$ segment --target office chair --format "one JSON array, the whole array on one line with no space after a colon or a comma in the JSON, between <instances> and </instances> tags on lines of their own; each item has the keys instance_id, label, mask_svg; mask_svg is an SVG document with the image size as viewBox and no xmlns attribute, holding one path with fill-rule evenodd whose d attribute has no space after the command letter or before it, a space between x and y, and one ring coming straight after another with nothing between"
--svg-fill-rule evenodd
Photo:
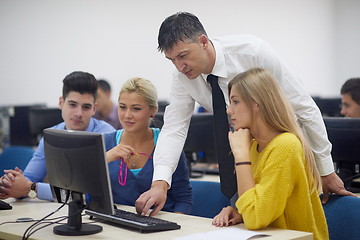
<instances>
[{"instance_id":1,"label":"office chair","mask_svg":"<svg viewBox=\"0 0 360 240\"><path fill-rule=\"evenodd\" d=\"M191 215L203 217L212 218L216 216L223 208L230 205L230 200L221 192L220 183L218 182L203 181L199 181L191 180L190 183L192 187L193 199L193 203Z\"/></svg>"},{"instance_id":2,"label":"office chair","mask_svg":"<svg viewBox=\"0 0 360 240\"><path fill-rule=\"evenodd\" d=\"M329 140L332 144L332 152L331 152L333 160L336 165L336 169L339 173L340 178L344 181L346 187L349 188L351 184L353 179L360 174L355 174L355 164L360 164L360 119L352 118L330 117L323 117L326 128Z\"/></svg>"},{"instance_id":3,"label":"office chair","mask_svg":"<svg viewBox=\"0 0 360 240\"><path fill-rule=\"evenodd\" d=\"M34 153L34 149L32 147L28 146L10 146L6 148L5 148L3 152L0 155L0 175L4 174L3 173L3 170L8 169L15 169L13 168L18 167L22 170L24 170L28 163L31 159Z\"/></svg>"},{"instance_id":4,"label":"office chair","mask_svg":"<svg viewBox=\"0 0 360 240\"><path fill-rule=\"evenodd\" d=\"M189 169L194 171L191 171L191 177L199 177L199 174L196 175L195 172L200 173L219 174L218 169L204 168L196 168L192 169L191 164L196 162L213 163L217 163L217 161L215 153L216 149L215 144L215 136L213 124L213 115L209 113L197 113L192 115L188 132L186 140L184 146L184 151L189 162ZM198 153L200 152L204 153L203 159L198 159Z\"/></svg>"},{"instance_id":5,"label":"office chair","mask_svg":"<svg viewBox=\"0 0 360 240\"><path fill-rule=\"evenodd\" d=\"M360 235L360 198L348 196L330 195L329 201L323 206L328 226L330 240L348 240L359 239Z\"/></svg>"}]
</instances>

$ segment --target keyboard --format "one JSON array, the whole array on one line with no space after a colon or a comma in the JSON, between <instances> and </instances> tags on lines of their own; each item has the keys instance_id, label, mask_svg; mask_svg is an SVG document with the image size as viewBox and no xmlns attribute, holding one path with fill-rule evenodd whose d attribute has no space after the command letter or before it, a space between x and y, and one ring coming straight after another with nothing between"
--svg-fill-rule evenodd
<instances>
[{"instance_id":1,"label":"keyboard","mask_svg":"<svg viewBox=\"0 0 360 240\"><path fill-rule=\"evenodd\" d=\"M109 215L86 210L85 213L93 217L97 218L117 224L117 225L131 228L139 230L141 232L157 231L174 230L179 229L182 227L176 223L152 217L139 215L139 214L126 211L119 209L115 209L114 215Z\"/></svg>"}]
</instances>

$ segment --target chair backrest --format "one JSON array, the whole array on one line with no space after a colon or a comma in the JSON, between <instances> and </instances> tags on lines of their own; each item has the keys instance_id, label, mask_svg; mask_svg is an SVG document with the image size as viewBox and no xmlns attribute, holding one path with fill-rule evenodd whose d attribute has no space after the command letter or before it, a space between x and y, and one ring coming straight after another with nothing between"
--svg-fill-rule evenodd
<instances>
[{"instance_id":1,"label":"chair backrest","mask_svg":"<svg viewBox=\"0 0 360 240\"><path fill-rule=\"evenodd\" d=\"M353 197L349 196L345 196L331 195L329 201L323 206L325 213L329 231L330 240L351 240L360 238L360 198Z\"/></svg>"},{"instance_id":2,"label":"chair backrest","mask_svg":"<svg viewBox=\"0 0 360 240\"><path fill-rule=\"evenodd\" d=\"M190 180L190 183L192 187L193 198L192 215L204 217L211 218L215 217L223 208L230 205L230 201L221 191L219 182L201 181Z\"/></svg>"},{"instance_id":3,"label":"chair backrest","mask_svg":"<svg viewBox=\"0 0 360 240\"><path fill-rule=\"evenodd\" d=\"M31 159L34 153L34 149L32 147L28 146L10 146L6 148L5 148L3 152L0 155L0 175L4 174L3 173L3 170L8 169L15 169L13 168L18 167L22 170L24 170L28 163Z\"/></svg>"},{"instance_id":4,"label":"chair backrest","mask_svg":"<svg viewBox=\"0 0 360 240\"><path fill-rule=\"evenodd\" d=\"M331 117L323 117L326 128L329 140L332 144L332 156L334 162L345 162L360 163L360 118L353 118Z\"/></svg>"}]
</instances>

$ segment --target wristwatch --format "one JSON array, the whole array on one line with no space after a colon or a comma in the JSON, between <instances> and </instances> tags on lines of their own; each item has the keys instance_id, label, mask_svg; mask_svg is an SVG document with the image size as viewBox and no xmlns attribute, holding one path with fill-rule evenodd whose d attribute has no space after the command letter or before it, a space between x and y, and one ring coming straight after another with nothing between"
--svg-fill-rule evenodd
<instances>
[{"instance_id":1,"label":"wristwatch","mask_svg":"<svg viewBox=\"0 0 360 240\"><path fill-rule=\"evenodd\" d=\"M36 193L37 183L33 182L32 183L30 189L29 193L28 191L28 196L29 198L33 198L37 197L37 191Z\"/></svg>"}]
</instances>

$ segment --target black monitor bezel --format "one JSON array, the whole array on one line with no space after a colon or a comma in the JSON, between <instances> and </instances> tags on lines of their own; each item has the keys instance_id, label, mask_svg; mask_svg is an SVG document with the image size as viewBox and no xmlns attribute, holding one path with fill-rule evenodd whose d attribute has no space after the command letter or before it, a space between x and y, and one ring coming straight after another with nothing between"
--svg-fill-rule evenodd
<instances>
[{"instance_id":1,"label":"black monitor bezel","mask_svg":"<svg viewBox=\"0 0 360 240\"><path fill-rule=\"evenodd\" d=\"M106 159L106 155L103 134L91 132L54 129L44 129L44 147L47 172L50 186L55 200L60 203L65 200L61 195L61 190L66 190L73 194L91 194L91 202L87 199L83 199L86 210L87 209L105 214L114 214L114 208L108 166ZM93 148L89 151L93 151L99 155L89 155L87 151L89 148L77 149L77 151L82 151L85 157L87 153L87 159L78 160L83 167L81 169L73 165L70 166L72 173L66 172L63 170L70 167L59 163L59 159L65 159L61 156L53 156L54 150L53 148L57 148L57 151L61 151L64 155L74 150L74 148L81 145L81 141L89 143ZM99 184L85 185L90 181L98 181ZM71 176L71 183L64 181L64 178ZM91 193L80 188L88 188L91 187ZM76 160L67 158L70 164L75 164L70 162ZM90 174L95 171L99 174ZM84 185L79 187L78 183ZM94 193L97 192L96 198ZM88 176L93 175L92 178Z\"/></svg>"}]
</instances>

